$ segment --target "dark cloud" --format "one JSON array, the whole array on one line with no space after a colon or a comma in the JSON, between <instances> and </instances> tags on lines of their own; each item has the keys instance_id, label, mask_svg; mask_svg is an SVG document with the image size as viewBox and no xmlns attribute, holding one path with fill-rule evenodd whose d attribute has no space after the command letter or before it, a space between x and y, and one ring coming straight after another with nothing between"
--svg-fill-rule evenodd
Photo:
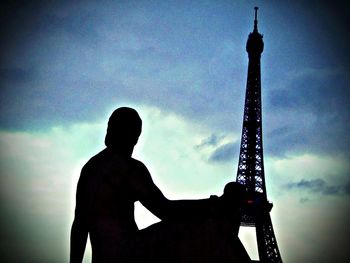
<instances>
[{"instance_id":1,"label":"dark cloud","mask_svg":"<svg viewBox=\"0 0 350 263\"><path fill-rule=\"evenodd\" d=\"M9 82L16 83L21 82L25 82L31 79L31 75L33 75L27 70L26 70L19 68L0 68L0 83Z\"/></svg>"},{"instance_id":2,"label":"dark cloud","mask_svg":"<svg viewBox=\"0 0 350 263\"><path fill-rule=\"evenodd\" d=\"M38 24L43 15L48 6L46 1L15 1L1 1L0 6L0 34L1 32L0 41L0 63L4 63L4 58L8 57L8 53L9 53L19 47L23 48L36 37L38 37L38 33L40 32L41 28ZM47 27L50 25L47 23L42 23Z\"/></svg>"},{"instance_id":3,"label":"dark cloud","mask_svg":"<svg viewBox=\"0 0 350 263\"><path fill-rule=\"evenodd\" d=\"M272 155L282 155L295 152L332 153L340 152L349 154L350 141L348 138L349 129L348 125L350 113L350 99L348 87L350 81L347 73L343 70L321 70L304 71L300 76L296 76L282 87L278 89L273 89L268 92L266 109L269 113L266 118L266 122L270 124L267 134L269 143L266 148Z\"/></svg>"},{"instance_id":4,"label":"dark cloud","mask_svg":"<svg viewBox=\"0 0 350 263\"><path fill-rule=\"evenodd\" d=\"M342 195L344 194L349 195L349 189L350 182L348 182L344 185L330 185L324 180L319 178L317 179L307 180L303 179L298 182L292 182L285 185L286 188L290 190L294 189L298 189L308 191L314 193L318 193L324 195Z\"/></svg>"},{"instance_id":5,"label":"dark cloud","mask_svg":"<svg viewBox=\"0 0 350 263\"><path fill-rule=\"evenodd\" d=\"M267 153L271 155L283 156L289 153L300 153L333 154L341 152L350 155L349 151L350 147L348 136L349 132L348 126L350 113L350 85L349 72L350 64L348 48L350 42L350 38L343 33L349 25L349 16L345 14L349 4L344 1L336 1L331 3L326 1L294 1L293 4L287 4L292 11L297 5L300 12L298 18L303 27L291 26L287 29L288 16L284 16L279 28L284 30L265 35L264 38L270 40L270 44L266 44L266 49L270 48L269 52L263 53L263 65L267 64L262 76L268 79L269 86L263 89L264 99L263 103L264 109L266 147ZM274 67L277 53L282 57L287 57L289 61L278 67ZM275 14L267 19L278 19L281 13L277 12L277 17ZM314 12L315 5L318 11Z\"/></svg>"},{"instance_id":6,"label":"dark cloud","mask_svg":"<svg viewBox=\"0 0 350 263\"><path fill-rule=\"evenodd\" d=\"M220 135L213 133L208 137L204 139L197 145L195 145L195 149L199 151L200 151L206 148L210 149L214 148L210 154L208 160L210 162L220 162L220 163L232 161L233 158L237 156L239 150L238 146L238 142L235 142L223 143L223 139L227 136L225 135Z\"/></svg>"},{"instance_id":7,"label":"dark cloud","mask_svg":"<svg viewBox=\"0 0 350 263\"><path fill-rule=\"evenodd\" d=\"M301 204L302 203L305 203L309 201L309 199L304 197L300 199Z\"/></svg>"},{"instance_id":8,"label":"dark cloud","mask_svg":"<svg viewBox=\"0 0 350 263\"><path fill-rule=\"evenodd\" d=\"M226 136L224 135L218 135L213 133L208 137L202 140L199 144L194 147L197 149L201 149L205 147L210 146L216 147L221 140Z\"/></svg>"},{"instance_id":9,"label":"dark cloud","mask_svg":"<svg viewBox=\"0 0 350 263\"><path fill-rule=\"evenodd\" d=\"M210 156L208 160L211 162L223 162L232 161L235 156L237 155L238 145L237 143L227 143L217 148Z\"/></svg>"},{"instance_id":10,"label":"dark cloud","mask_svg":"<svg viewBox=\"0 0 350 263\"><path fill-rule=\"evenodd\" d=\"M346 183L343 189L345 193L345 194L350 195L350 181L347 183Z\"/></svg>"},{"instance_id":11,"label":"dark cloud","mask_svg":"<svg viewBox=\"0 0 350 263\"><path fill-rule=\"evenodd\" d=\"M91 121L90 112L104 113L116 102L127 102L148 104L177 113L197 122L206 121L208 125L236 127L235 122L231 122L233 109L238 109L234 97L241 101L243 87L240 91L232 88L232 62L235 56L231 46L234 42L226 37L224 28L234 31L227 23L226 11L217 16L211 15L212 10L199 5L188 6L184 14L182 4L174 4L174 8L157 6L156 9L141 1L136 5L109 3L105 6L93 1L85 2L43 2L9 1L4 10L5 15L1 25L1 64L4 69L20 69L24 71L3 72L4 77L17 81L22 80L27 85L1 87L2 107L6 109L0 125L4 128L26 129L36 127L57 124L57 121L68 123L78 121ZM107 97L103 104L86 103L78 98L88 96L101 101ZM104 96L105 89L97 85L86 86L86 82L96 83L102 80L108 84L108 94ZM35 75L23 75L29 68ZM244 42L240 47L244 53ZM59 108L51 109L59 103ZM61 109L65 111L63 119ZM217 6L218 12L223 7ZM34 81L34 76L36 83L27 84ZM117 98L111 101L110 97Z\"/></svg>"},{"instance_id":12,"label":"dark cloud","mask_svg":"<svg viewBox=\"0 0 350 263\"><path fill-rule=\"evenodd\" d=\"M145 104L176 113L194 122L227 132L241 132L247 64L247 55L245 51L245 42L252 27L252 14L241 15L242 7L237 4L226 4L194 5L173 4L172 8L159 3L147 4L141 1L137 4L116 4L109 2L105 6L93 1L86 2L45 2L35 1L30 4L26 1L18 2L9 1L4 13L1 25L1 67L0 78L8 83L1 83L1 109L0 124L2 128L21 129L35 128L79 121L93 121L118 103ZM325 3L319 6L320 15L316 18L311 4L299 4L280 4L276 7L266 5L262 10L259 27L264 35L266 49L262 55L263 75L262 91L263 95L264 143L266 154L281 156L290 153L324 153L347 152L350 147L348 138L349 108L350 100L348 71L344 60L347 56L344 47L348 40L338 33L349 18L339 5L327 9ZM328 11L339 12L339 19L330 25ZM304 22L312 22L312 27L304 29ZM313 34L323 39L315 44ZM342 54L342 59L334 60L339 56L333 50ZM319 28L315 27L319 18L321 23Z\"/></svg>"},{"instance_id":13,"label":"dark cloud","mask_svg":"<svg viewBox=\"0 0 350 263\"><path fill-rule=\"evenodd\" d=\"M326 65L323 65L323 68L315 69L306 68L302 69L295 69L296 72L290 74L290 80L288 80L277 89L269 90L267 98L268 106L276 110L291 109L298 109L305 112L311 112L321 116L334 112L345 113L346 107L350 102L350 98L347 96L343 96L349 94L348 86L349 78L346 69L342 68L330 68Z\"/></svg>"}]
</instances>

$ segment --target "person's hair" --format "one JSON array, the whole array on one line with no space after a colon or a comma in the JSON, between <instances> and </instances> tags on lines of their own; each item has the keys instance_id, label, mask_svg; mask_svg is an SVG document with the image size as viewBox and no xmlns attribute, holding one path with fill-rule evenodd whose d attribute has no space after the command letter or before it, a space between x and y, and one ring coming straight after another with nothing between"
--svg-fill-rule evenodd
<instances>
[{"instance_id":1,"label":"person's hair","mask_svg":"<svg viewBox=\"0 0 350 263\"><path fill-rule=\"evenodd\" d=\"M140 136L142 128L142 121L137 111L131 108L126 107L122 107L115 110L110 117L108 122L107 133L105 139L105 144L107 147L116 146L126 145L130 145L134 146L137 142L139 136Z\"/></svg>"}]
</instances>

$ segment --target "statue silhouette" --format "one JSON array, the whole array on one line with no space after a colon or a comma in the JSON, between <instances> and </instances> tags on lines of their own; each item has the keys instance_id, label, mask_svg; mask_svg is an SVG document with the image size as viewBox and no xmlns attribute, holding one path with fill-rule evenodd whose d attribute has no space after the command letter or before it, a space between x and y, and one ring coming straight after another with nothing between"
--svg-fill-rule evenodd
<instances>
[{"instance_id":1,"label":"statue silhouette","mask_svg":"<svg viewBox=\"0 0 350 263\"><path fill-rule=\"evenodd\" d=\"M224 193L221 197L213 196L207 199L197 200L168 200L153 182L150 174L145 165L131 156L142 130L142 120L134 109L123 107L115 110L109 119L105 142L106 148L89 160L82 169L77 187L75 216L71 231L70 263L82 262L88 235L89 233L92 249L92 263L111 262L118 263L135 262L250 262L249 258L238 238L238 232L240 221L239 210L244 198L245 190L239 185L235 183L230 183L224 188ZM162 221L143 230L138 230L134 217L134 204L138 200Z\"/></svg>"}]
</instances>

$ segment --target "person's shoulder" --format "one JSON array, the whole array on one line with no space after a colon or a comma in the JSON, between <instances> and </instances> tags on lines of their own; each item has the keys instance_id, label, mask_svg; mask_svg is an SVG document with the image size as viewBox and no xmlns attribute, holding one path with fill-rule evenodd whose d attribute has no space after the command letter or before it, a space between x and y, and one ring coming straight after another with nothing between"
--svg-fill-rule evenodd
<instances>
[{"instance_id":1,"label":"person's shoulder","mask_svg":"<svg viewBox=\"0 0 350 263\"><path fill-rule=\"evenodd\" d=\"M135 159L136 158L131 158L131 161L132 165L138 168L143 169L147 169L144 163L139 160Z\"/></svg>"},{"instance_id":2,"label":"person's shoulder","mask_svg":"<svg viewBox=\"0 0 350 263\"><path fill-rule=\"evenodd\" d=\"M134 186L138 189L142 189L146 187L146 188L151 184L153 183L152 177L145 164L137 159L131 158L132 166L132 176L129 176L129 177L134 184Z\"/></svg>"},{"instance_id":3,"label":"person's shoulder","mask_svg":"<svg viewBox=\"0 0 350 263\"><path fill-rule=\"evenodd\" d=\"M85 164L82 169L83 170L89 170L96 166L99 163L107 157L105 157L106 153L106 150L104 149L95 155L90 158Z\"/></svg>"},{"instance_id":4,"label":"person's shoulder","mask_svg":"<svg viewBox=\"0 0 350 263\"><path fill-rule=\"evenodd\" d=\"M132 158L131 157L131 161L132 165L138 173L147 174L149 174L149 172L145 164L142 162L136 159Z\"/></svg>"}]
</instances>

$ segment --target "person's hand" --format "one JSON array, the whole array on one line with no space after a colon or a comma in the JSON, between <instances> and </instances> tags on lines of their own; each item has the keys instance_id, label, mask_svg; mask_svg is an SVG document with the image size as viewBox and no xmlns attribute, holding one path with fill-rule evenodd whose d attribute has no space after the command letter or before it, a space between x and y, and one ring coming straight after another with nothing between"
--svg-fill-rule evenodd
<instances>
[{"instance_id":1,"label":"person's hand","mask_svg":"<svg viewBox=\"0 0 350 263\"><path fill-rule=\"evenodd\" d=\"M215 215L225 215L225 217L232 215L236 215L239 209L245 202L247 198L247 194L245 186L242 185L236 182L230 182L224 187L224 191L223 195L219 196L220 197L214 195L210 196L211 206L211 213Z\"/></svg>"},{"instance_id":2,"label":"person's hand","mask_svg":"<svg viewBox=\"0 0 350 263\"><path fill-rule=\"evenodd\" d=\"M240 205L245 201L247 194L246 189L243 185L236 182L231 182L227 184L226 184L223 195L219 198L223 200L224 204L225 203L228 205Z\"/></svg>"}]
</instances>

